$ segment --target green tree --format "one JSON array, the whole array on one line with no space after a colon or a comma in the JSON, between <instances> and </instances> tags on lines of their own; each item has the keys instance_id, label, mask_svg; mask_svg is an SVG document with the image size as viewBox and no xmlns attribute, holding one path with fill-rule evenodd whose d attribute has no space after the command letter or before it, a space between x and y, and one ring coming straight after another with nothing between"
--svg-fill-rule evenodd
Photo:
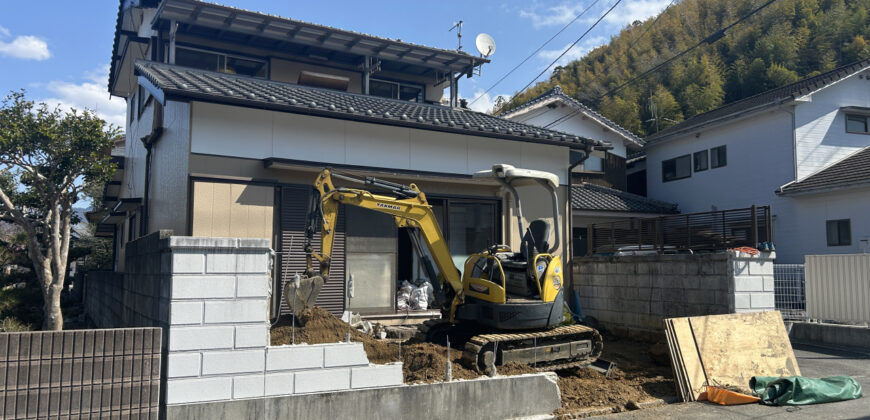
<instances>
[{"instance_id":1,"label":"green tree","mask_svg":"<svg viewBox=\"0 0 870 420\"><path fill-rule=\"evenodd\" d=\"M640 130L639 108L637 102L626 100L620 97L608 98L603 99L601 106L601 110L610 119L629 130L636 132Z\"/></svg>"},{"instance_id":2,"label":"green tree","mask_svg":"<svg viewBox=\"0 0 870 420\"><path fill-rule=\"evenodd\" d=\"M683 117L680 107L680 105L668 89L661 85L658 85L651 96L648 108L650 117L646 122L648 127L647 133L653 133L661 130L682 121Z\"/></svg>"},{"instance_id":3,"label":"green tree","mask_svg":"<svg viewBox=\"0 0 870 420\"><path fill-rule=\"evenodd\" d=\"M59 330L63 328L60 300L67 268L67 260L71 240L72 206L79 200L86 185L108 181L115 169L109 154L118 129L108 124L90 111L65 111L27 100L23 91L10 93L0 104L0 172L7 181L0 184L0 214L22 229L27 237L27 253L33 264L44 300L43 330Z\"/></svg>"},{"instance_id":4,"label":"green tree","mask_svg":"<svg viewBox=\"0 0 870 420\"><path fill-rule=\"evenodd\" d=\"M770 87L777 87L792 83L799 79L797 73L784 67L785 66L775 63L768 67L766 72L766 76L769 82L772 86Z\"/></svg>"}]
</instances>

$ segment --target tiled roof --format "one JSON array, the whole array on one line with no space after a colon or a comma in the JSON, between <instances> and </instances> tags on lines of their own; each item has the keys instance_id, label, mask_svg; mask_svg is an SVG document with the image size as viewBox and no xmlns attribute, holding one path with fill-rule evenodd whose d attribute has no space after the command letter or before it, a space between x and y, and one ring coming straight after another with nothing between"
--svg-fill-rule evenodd
<instances>
[{"instance_id":1,"label":"tiled roof","mask_svg":"<svg viewBox=\"0 0 870 420\"><path fill-rule=\"evenodd\" d=\"M870 59L866 59L814 76L810 77L733 102L716 109L694 116L680 123L645 138L647 145L651 145L675 133L691 129L717 120L735 115L739 113L748 112L791 101L802 96L807 95L870 67Z\"/></svg>"},{"instance_id":2,"label":"tiled roof","mask_svg":"<svg viewBox=\"0 0 870 420\"><path fill-rule=\"evenodd\" d=\"M668 214L678 213L677 205L655 200L638 195L589 183L583 183L572 186L571 202L574 210L608 211L645 213Z\"/></svg>"},{"instance_id":3,"label":"tiled roof","mask_svg":"<svg viewBox=\"0 0 870 420\"><path fill-rule=\"evenodd\" d=\"M536 105L559 100L578 110L602 124L610 128L618 134L639 146L643 146L644 141L633 133L595 111L589 107L564 93L558 84L555 87L526 103L518 106L500 114L501 117L508 118Z\"/></svg>"},{"instance_id":4,"label":"tiled roof","mask_svg":"<svg viewBox=\"0 0 870 420\"><path fill-rule=\"evenodd\" d=\"M776 193L780 194L788 194L818 191L826 191L861 185L870 185L870 145L846 157L799 181L792 182L780 188Z\"/></svg>"},{"instance_id":5,"label":"tiled roof","mask_svg":"<svg viewBox=\"0 0 870 420\"><path fill-rule=\"evenodd\" d=\"M176 97L207 100L213 102L337 118L463 134L583 148L587 145L609 149L609 143L515 122L466 109L456 109L443 106L388 99L345 92L194 69L156 62L138 61L135 66L136 74L144 77L167 97Z\"/></svg>"}]
</instances>

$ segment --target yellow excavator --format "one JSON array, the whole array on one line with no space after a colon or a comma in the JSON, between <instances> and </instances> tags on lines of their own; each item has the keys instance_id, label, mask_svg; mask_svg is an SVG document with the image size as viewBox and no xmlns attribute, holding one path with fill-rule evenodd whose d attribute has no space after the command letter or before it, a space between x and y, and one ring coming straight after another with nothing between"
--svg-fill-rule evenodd
<instances>
[{"instance_id":1,"label":"yellow excavator","mask_svg":"<svg viewBox=\"0 0 870 420\"><path fill-rule=\"evenodd\" d=\"M433 286L436 304L442 311L442 319L425 323L421 328L428 340L443 343L448 340L455 345L464 345L463 361L467 366L492 375L498 366L508 363L530 364L541 370L554 370L590 364L601 354L603 343L597 330L581 325L564 325L564 274L561 259L556 255L563 230L560 222L556 175L548 172L516 168L506 164L499 164L472 177L494 179L512 195L522 242L519 252L513 252L508 245L495 244L468 257L461 272L455 267L445 239L425 194L414 184L404 185L370 177L360 178L325 169L317 175L310 205L305 247L307 271L288 286L285 299L294 313L314 303L329 274L339 204L356 206L391 215L398 227L408 228L417 255ZM525 229L521 200L516 188L529 185L542 187L551 194L555 226L555 244L549 244L551 225L547 219L535 219ZM336 187L333 178L365 185L369 189ZM313 248L315 235L321 233L319 252Z\"/></svg>"}]
</instances>

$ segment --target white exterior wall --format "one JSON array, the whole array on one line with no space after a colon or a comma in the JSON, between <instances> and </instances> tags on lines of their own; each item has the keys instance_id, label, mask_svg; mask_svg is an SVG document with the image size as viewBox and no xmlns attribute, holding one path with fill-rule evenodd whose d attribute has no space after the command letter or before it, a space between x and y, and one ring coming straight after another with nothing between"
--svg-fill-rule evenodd
<instances>
[{"instance_id":1,"label":"white exterior wall","mask_svg":"<svg viewBox=\"0 0 870 420\"><path fill-rule=\"evenodd\" d=\"M860 189L846 190L825 193L789 196L783 198L785 202L793 206L794 210L793 224L797 226L790 240L800 244L802 255L839 254L854 254L864 252L870 252L866 247L870 245L866 245L862 248L861 240L870 241L870 187ZM851 245L845 246L827 246L826 227L826 220L850 219L851 231ZM777 250L781 247L782 240L777 241ZM797 262L803 262L802 258Z\"/></svg>"},{"instance_id":2,"label":"white exterior wall","mask_svg":"<svg viewBox=\"0 0 870 420\"><path fill-rule=\"evenodd\" d=\"M566 147L537 144L358 122L206 103L194 102L192 106L191 153L197 153L256 159L279 158L333 164L355 165L389 169L409 170L468 175L480 170L488 169L495 163L508 163L520 167L549 171L559 175L561 185L567 184L567 171L570 150Z\"/></svg>"},{"instance_id":3,"label":"white exterior wall","mask_svg":"<svg viewBox=\"0 0 870 420\"><path fill-rule=\"evenodd\" d=\"M845 114L839 108L849 106L870 107L870 71L862 73L868 77L860 78L856 75L825 88L813 94L809 102L802 103L797 106L795 112L798 172L797 175L799 180L808 176L870 144L870 135L847 133L845 127Z\"/></svg>"},{"instance_id":4,"label":"white exterior wall","mask_svg":"<svg viewBox=\"0 0 870 420\"><path fill-rule=\"evenodd\" d=\"M591 139L607 141L613 145L613 149L609 150L609 153L625 158L627 154L627 140L608 127L604 126L580 113L576 113L575 109L562 105L555 108L542 107L526 113L508 119L515 121L564 132ZM547 125L570 114L575 116L566 119L550 127ZM636 148L639 146L631 145Z\"/></svg>"}]
</instances>

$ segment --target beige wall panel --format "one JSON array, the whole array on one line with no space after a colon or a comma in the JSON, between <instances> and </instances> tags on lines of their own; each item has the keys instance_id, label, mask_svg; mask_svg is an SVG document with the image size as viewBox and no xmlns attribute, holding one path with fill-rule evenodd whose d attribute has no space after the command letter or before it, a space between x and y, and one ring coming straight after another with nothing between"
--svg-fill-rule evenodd
<instances>
[{"instance_id":1,"label":"beige wall panel","mask_svg":"<svg viewBox=\"0 0 870 420\"><path fill-rule=\"evenodd\" d=\"M402 127L396 127L384 125L361 123L349 121L345 125L349 136L347 140L346 153L346 163L354 165L380 167L388 167L402 169L410 169L410 129Z\"/></svg>"},{"instance_id":2,"label":"beige wall panel","mask_svg":"<svg viewBox=\"0 0 870 420\"><path fill-rule=\"evenodd\" d=\"M260 158L273 155L272 150L273 112L250 108L229 106L198 102L193 102L193 115L191 131L191 152L195 153L218 154L254 158Z\"/></svg>"},{"instance_id":3,"label":"beige wall panel","mask_svg":"<svg viewBox=\"0 0 870 420\"><path fill-rule=\"evenodd\" d=\"M469 172L468 151L469 138L467 136L453 135L437 132L411 129L410 134L412 140L410 144L410 166L416 170L445 173L465 173Z\"/></svg>"},{"instance_id":4,"label":"beige wall panel","mask_svg":"<svg viewBox=\"0 0 870 420\"><path fill-rule=\"evenodd\" d=\"M235 237L272 239L274 199L274 187L260 186L232 183L218 183L198 181L194 183L193 222L193 236L228 237Z\"/></svg>"},{"instance_id":5,"label":"beige wall panel","mask_svg":"<svg viewBox=\"0 0 870 420\"><path fill-rule=\"evenodd\" d=\"M307 160L317 162L346 162L345 145L345 121L322 118L314 118L309 116L286 113L274 112L274 135L273 142L274 156L289 157L295 160Z\"/></svg>"}]
</instances>

